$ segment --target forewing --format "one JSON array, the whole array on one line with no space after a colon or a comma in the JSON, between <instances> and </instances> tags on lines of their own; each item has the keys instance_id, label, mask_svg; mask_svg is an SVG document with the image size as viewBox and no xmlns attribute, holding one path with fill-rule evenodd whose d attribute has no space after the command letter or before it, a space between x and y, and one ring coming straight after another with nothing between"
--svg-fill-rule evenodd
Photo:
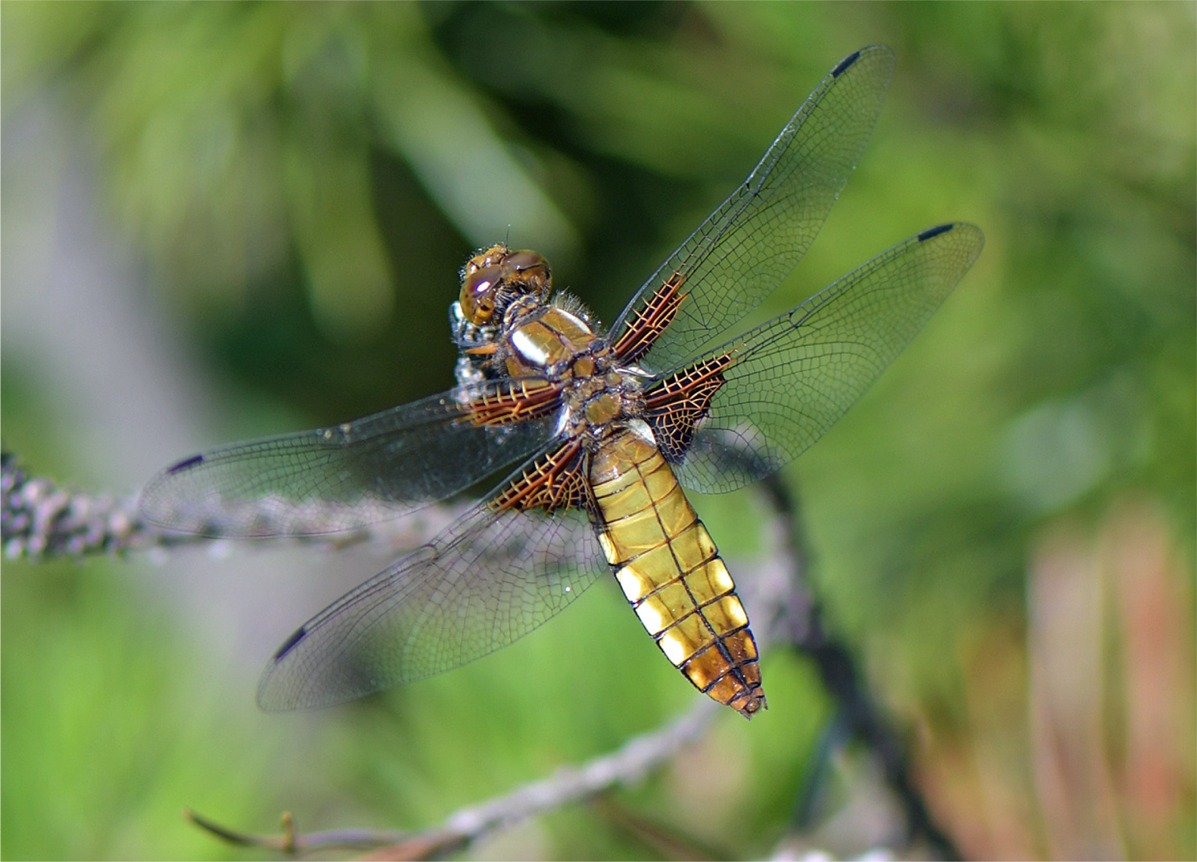
<instances>
[{"instance_id":1,"label":"forewing","mask_svg":"<svg viewBox=\"0 0 1197 862\"><path fill-rule=\"evenodd\" d=\"M585 513L577 509L561 509L550 515L542 510L496 509L483 502L471 510L438 537L336 601L292 635L272 660L259 684L258 701L265 710L279 710L327 706L455 668L521 638L569 604L607 568Z\"/></svg>"},{"instance_id":2,"label":"forewing","mask_svg":"<svg viewBox=\"0 0 1197 862\"><path fill-rule=\"evenodd\" d=\"M656 421L663 424L659 437L684 440L689 446L675 454L677 476L685 486L706 493L726 492L763 477L795 458L820 438L854 403L925 324L977 258L983 246L983 233L974 225L959 223L929 229L889 249L784 315L762 325L687 367L716 370L705 417L687 434L678 433L668 412ZM684 372L661 381L686 381ZM684 421L686 412L674 411Z\"/></svg>"},{"instance_id":3,"label":"forewing","mask_svg":"<svg viewBox=\"0 0 1197 862\"><path fill-rule=\"evenodd\" d=\"M552 398L537 402L529 385L509 380L457 389L341 425L228 446L181 461L152 479L141 493L141 514L153 524L186 533L230 537L315 535L353 529L407 513L461 491L543 446L552 432ZM514 415L515 404L536 403L526 414Z\"/></svg>"},{"instance_id":4,"label":"forewing","mask_svg":"<svg viewBox=\"0 0 1197 862\"><path fill-rule=\"evenodd\" d=\"M661 266L639 290L612 327L614 342L625 356L658 371L670 369L716 343L726 329L758 305L773 290L807 252L862 153L877 118L892 73L894 54L884 46L871 46L844 59L816 88L775 140L748 178Z\"/></svg>"}]
</instances>

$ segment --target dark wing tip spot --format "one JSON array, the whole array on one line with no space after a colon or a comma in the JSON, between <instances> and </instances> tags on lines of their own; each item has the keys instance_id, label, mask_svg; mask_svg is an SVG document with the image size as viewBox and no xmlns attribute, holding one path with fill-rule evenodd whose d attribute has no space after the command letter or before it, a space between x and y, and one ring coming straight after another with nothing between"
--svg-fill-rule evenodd
<instances>
[{"instance_id":1,"label":"dark wing tip spot","mask_svg":"<svg viewBox=\"0 0 1197 862\"><path fill-rule=\"evenodd\" d=\"M917 239L921 242L923 242L950 231L956 226L953 224L943 224L928 229L918 234Z\"/></svg>"},{"instance_id":2,"label":"dark wing tip spot","mask_svg":"<svg viewBox=\"0 0 1197 862\"><path fill-rule=\"evenodd\" d=\"M858 60L862 52L858 50L846 57L833 69L831 73L833 77L838 77Z\"/></svg>"},{"instance_id":3,"label":"dark wing tip spot","mask_svg":"<svg viewBox=\"0 0 1197 862\"><path fill-rule=\"evenodd\" d=\"M300 641L306 637L307 633L306 627L299 627L278 649L271 660L275 662L279 661L287 655Z\"/></svg>"},{"instance_id":4,"label":"dark wing tip spot","mask_svg":"<svg viewBox=\"0 0 1197 862\"><path fill-rule=\"evenodd\" d=\"M204 456L202 455L196 455L179 462L168 468L167 473L169 475L180 473L204 462Z\"/></svg>"}]
</instances>

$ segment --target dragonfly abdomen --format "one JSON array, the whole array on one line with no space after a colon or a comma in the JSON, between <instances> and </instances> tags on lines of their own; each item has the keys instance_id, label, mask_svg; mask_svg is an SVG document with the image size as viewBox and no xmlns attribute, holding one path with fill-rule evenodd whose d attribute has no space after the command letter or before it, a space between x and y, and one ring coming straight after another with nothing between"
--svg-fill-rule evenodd
<instances>
[{"instance_id":1,"label":"dragonfly abdomen","mask_svg":"<svg viewBox=\"0 0 1197 862\"><path fill-rule=\"evenodd\" d=\"M732 579L714 543L646 429L632 426L617 432L592 457L589 476L601 519L598 529L600 544L628 601L663 653L701 692L749 717L765 705L755 641Z\"/></svg>"}]
</instances>

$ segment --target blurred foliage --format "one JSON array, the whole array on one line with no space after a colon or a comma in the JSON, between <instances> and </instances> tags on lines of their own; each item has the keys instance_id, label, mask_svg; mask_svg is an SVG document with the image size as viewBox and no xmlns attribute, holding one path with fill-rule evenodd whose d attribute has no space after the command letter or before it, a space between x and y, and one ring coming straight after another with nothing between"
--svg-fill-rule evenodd
<instances>
[{"instance_id":1,"label":"blurred foliage","mask_svg":"<svg viewBox=\"0 0 1197 862\"><path fill-rule=\"evenodd\" d=\"M917 730L918 759L934 807L971 856L1194 856L1193 527L1196 520L1197 28L1192 4L471 4L6 4L0 6L4 133L48 108L70 123L72 155L95 173L98 218L153 292L140 297L199 358L241 417L201 431L209 442L356 417L448 386L454 361L444 315L469 250L501 238L546 252L557 276L610 321L644 275L741 179L803 97L841 56L870 41L893 46L899 69L875 139L814 250L770 307L783 309L893 242L934 223L964 218L985 228L988 248L955 297L871 394L794 469L830 618L855 640L893 711ZM3 856L8 857L205 857L221 851L168 814L187 803L248 828L290 806L305 826L427 826L450 810L608 747L692 698L610 591L497 657L385 700L310 719L253 718L248 689L233 691L178 628L138 613L140 590L169 593L167 577L145 584L106 566L38 570L7 565L3 586ZM749 726L730 722L687 760L622 800L730 856L763 854L781 833L827 710L802 663L778 656L764 662L771 712ZM50 446L67 411L43 362L7 346L23 321L4 315L4 442L27 454ZM564 812L495 845L493 855L618 858L649 853L595 813ZM709 499L701 510L730 555L750 556L753 519L736 500ZM35 205L5 190L5 235ZM844 853L865 849L832 832L817 837ZM606 657L582 678L577 667L601 645ZM530 662L538 668L533 692L514 682Z\"/></svg>"}]
</instances>

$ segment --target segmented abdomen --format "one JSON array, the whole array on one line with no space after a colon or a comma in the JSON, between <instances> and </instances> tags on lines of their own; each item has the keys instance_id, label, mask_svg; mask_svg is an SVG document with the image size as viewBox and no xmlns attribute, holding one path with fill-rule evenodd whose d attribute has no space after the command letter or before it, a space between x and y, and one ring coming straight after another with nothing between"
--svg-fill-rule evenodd
<instances>
[{"instance_id":1,"label":"segmented abdomen","mask_svg":"<svg viewBox=\"0 0 1197 862\"><path fill-rule=\"evenodd\" d=\"M759 673L757 648L732 579L711 538L686 497L647 429L633 425L615 434L591 458L590 481L602 519L598 539L620 585L647 631L666 656L700 691L750 717L766 704Z\"/></svg>"}]
</instances>

